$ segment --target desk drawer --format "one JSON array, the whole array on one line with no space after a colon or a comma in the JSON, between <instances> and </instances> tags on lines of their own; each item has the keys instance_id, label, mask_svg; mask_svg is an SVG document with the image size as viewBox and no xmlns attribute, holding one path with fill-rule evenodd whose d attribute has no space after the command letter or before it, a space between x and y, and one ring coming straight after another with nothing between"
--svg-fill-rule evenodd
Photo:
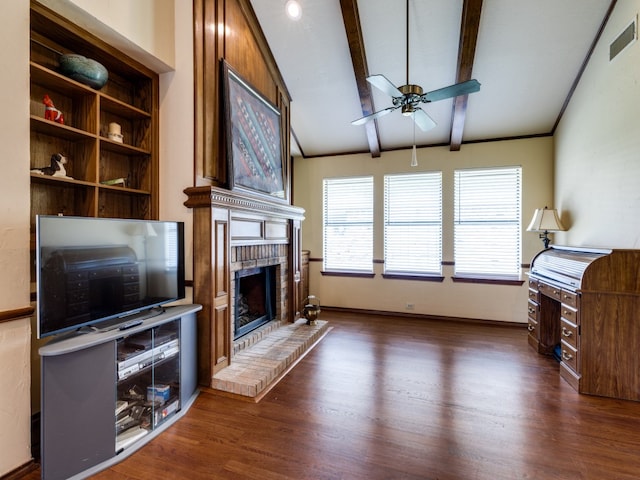
<instances>
[{"instance_id":1,"label":"desk drawer","mask_svg":"<svg viewBox=\"0 0 640 480\"><path fill-rule=\"evenodd\" d=\"M539 305L533 301L529 300L528 302L527 309L528 317L531 319L535 320L537 324L539 313Z\"/></svg>"},{"instance_id":2,"label":"desk drawer","mask_svg":"<svg viewBox=\"0 0 640 480\"><path fill-rule=\"evenodd\" d=\"M563 338L561 341L561 358L563 363L570 367L573 371L577 373L577 357L578 353L577 349L572 346L566 342Z\"/></svg>"},{"instance_id":3,"label":"desk drawer","mask_svg":"<svg viewBox=\"0 0 640 480\"><path fill-rule=\"evenodd\" d=\"M529 299L537 303L538 301L539 303L539 294L537 290L535 290L529 289L528 291Z\"/></svg>"},{"instance_id":4,"label":"desk drawer","mask_svg":"<svg viewBox=\"0 0 640 480\"><path fill-rule=\"evenodd\" d=\"M578 306L578 294L566 290L562 290L561 297L561 302L566 305L573 306L571 307L577 308Z\"/></svg>"},{"instance_id":5,"label":"desk drawer","mask_svg":"<svg viewBox=\"0 0 640 480\"><path fill-rule=\"evenodd\" d=\"M561 301L561 296L562 290L559 288L546 283L539 281L538 284L538 288L540 293L556 299Z\"/></svg>"},{"instance_id":6,"label":"desk drawer","mask_svg":"<svg viewBox=\"0 0 640 480\"><path fill-rule=\"evenodd\" d=\"M561 340L572 346L576 351L578 347L578 330L576 325L571 323L567 321L563 318L561 321Z\"/></svg>"},{"instance_id":7,"label":"desk drawer","mask_svg":"<svg viewBox=\"0 0 640 480\"><path fill-rule=\"evenodd\" d=\"M564 320L565 319L574 324L578 324L578 318L577 311L571 308L564 304L562 304L561 307L561 316Z\"/></svg>"},{"instance_id":8,"label":"desk drawer","mask_svg":"<svg viewBox=\"0 0 640 480\"><path fill-rule=\"evenodd\" d=\"M537 292L538 290L538 281L533 279L529 279L529 289Z\"/></svg>"},{"instance_id":9,"label":"desk drawer","mask_svg":"<svg viewBox=\"0 0 640 480\"><path fill-rule=\"evenodd\" d=\"M534 319L530 317L528 319L528 330L529 334L533 336L534 338L538 339L538 322Z\"/></svg>"}]
</instances>

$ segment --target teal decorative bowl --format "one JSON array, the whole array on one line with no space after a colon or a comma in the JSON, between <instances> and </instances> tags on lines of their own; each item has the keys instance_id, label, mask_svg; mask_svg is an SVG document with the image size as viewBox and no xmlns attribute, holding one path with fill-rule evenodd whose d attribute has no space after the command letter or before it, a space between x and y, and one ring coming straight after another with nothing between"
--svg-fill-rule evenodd
<instances>
[{"instance_id":1,"label":"teal decorative bowl","mask_svg":"<svg viewBox=\"0 0 640 480\"><path fill-rule=\"evenodd\" d=\"M79 82L87 85L95 89L101 89L106 83L108 79L108 71L104 66L96 61L77 54L66 54L60 56L59 62L60 64L60 70L62 74Z\"/></svg>"}]
</instances>

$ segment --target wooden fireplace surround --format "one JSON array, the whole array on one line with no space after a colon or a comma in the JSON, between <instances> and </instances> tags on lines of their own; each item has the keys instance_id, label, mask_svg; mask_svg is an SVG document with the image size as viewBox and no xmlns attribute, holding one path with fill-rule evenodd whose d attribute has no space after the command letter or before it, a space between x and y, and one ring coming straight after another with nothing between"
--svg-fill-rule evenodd
<instances>
[{"instance_id":1,"label":"wooden fireplace surround","mask_svg":"<svg viewBox=\"0 0 640 480\"><path fill-rule=\"evenodd\" d=\"M232 360L231 297L231 251L236 246L287 245L286 306L279 319L290 322L296 319L302 302L299 285L301 277L300 245L301 223L304 219L304 209L267 198L264 199L213 186L199 186L185 189L188 199L184 204L193 209L194 236L193 240L194 258L193 272L194 280L193 302L204 306L198 315L198 377L200 385L211 386L213 375L230 364Z\"/></svg>"},{"instance_id":2,"label":"wooden fireplace surround","mask_svg":"<svg viewBox=\"0 0 640 480\"><path fill-rule=\"evenodd\" d=\"M195 117L194 186L185 190L188 198L184 205L193 208L193 300L204 306L198 317L198 376L200 385L211 386L213 375L233 362L233 345L231 325L232 278L232 256L239 246L286 245L286 300L280 304L279 321L295 321L302 291L300 279L300 230L304 210L291 205L290 110L290 96L249 0L194 0ZM280 112L280 123L285 191L285 199L229 189L225 126L223 62L229 66Z\"/></svg>"}]
</instances>

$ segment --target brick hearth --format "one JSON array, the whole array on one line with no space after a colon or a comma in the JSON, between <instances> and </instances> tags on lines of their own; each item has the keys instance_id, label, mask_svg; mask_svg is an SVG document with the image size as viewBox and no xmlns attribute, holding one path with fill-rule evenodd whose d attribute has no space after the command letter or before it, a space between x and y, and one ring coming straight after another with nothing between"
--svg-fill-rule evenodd
<instances>
[{"instance_id":1,"label":"brick hearth","mask_svg":"<svg viewBox=\"0 0 640 480\"><path fill-rule=\"evenodd\" d=\"M258 401L312 348L331 330L327 321L317 320L315 325L307 325L306 320L302 318L293 323L272 322L241 338L238 342L234 342L234 353L232 364L214 375L212 381L212 389Z\"/></svg>"}]
</instances>

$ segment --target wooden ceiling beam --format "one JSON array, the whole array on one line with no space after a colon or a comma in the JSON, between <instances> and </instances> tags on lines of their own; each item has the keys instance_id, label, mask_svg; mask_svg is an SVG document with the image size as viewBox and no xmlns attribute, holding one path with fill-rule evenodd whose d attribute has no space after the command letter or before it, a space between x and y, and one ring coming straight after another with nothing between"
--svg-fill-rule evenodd
<instances>
[{"instance_id":1,"label":"wooden ceiling beam","mask_svg":"<svg viewBox=\"0 0 640 480\"><path fill-rule=\"evenodd\" d=\"M375 112L374 104L369 83L365 80L369 76L361 27L357 4L357 0L340 0L341 10L346 32L358 91L363 115L364 116L371 114ZM370 152L373 157L380 157L381 153L377 120L373 120L364 124Z\"/></svg>"},{"instance_id":2,"label":"wooden ceiling beam","mask_svg":"<svg viewBox=\"0 0 640 480\"><path fill-rule=\"evenodd\" d=\"M464 0L461 23L456 82L457 83L463 82L471 79L482 8L483 0ZM464 95L454 98L451 128L450 147L451 152L460 150L462 141L466 114L468 95Z\"/></svg>"}]
</instances>

